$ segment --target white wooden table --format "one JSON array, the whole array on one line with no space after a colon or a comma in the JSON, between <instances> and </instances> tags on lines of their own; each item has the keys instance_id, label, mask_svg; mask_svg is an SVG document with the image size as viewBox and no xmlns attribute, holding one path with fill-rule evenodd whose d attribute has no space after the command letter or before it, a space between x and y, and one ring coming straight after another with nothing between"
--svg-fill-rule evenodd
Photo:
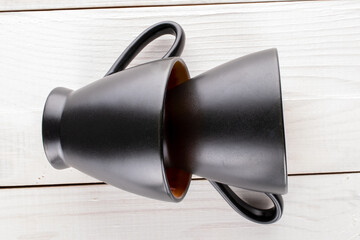
<instances>
[{"instance_id":1,"label":"white wooden table","mask_svg":"<svg viewBox=\"0 0 360 240\"><path fill-rule=\"evenodd\" d=\"M0 0L0 235L2 239L211 239L360 239L360 1L313 1L197 0L138 0L76 0ZM57 171L48 164L42 148L41 131L42 110L47 95L54 87L61 86L76 89L102 77L123 49L146 27L161 20L173 20L181 24L186 32L187 40L183 56L193 76L234 58L276 46L279 51L283 92L289 179L289 193L284 196L285 210L282 220L272 225L256 225L237 215L223 200L207 181L195 177L183 202L176 204L157 201L134 195L99 182L73 169ZM162 55L172 42L172 38L166 36L155 41L140 54L133 65L149 61Z\"/></svg>"}]
</instances>

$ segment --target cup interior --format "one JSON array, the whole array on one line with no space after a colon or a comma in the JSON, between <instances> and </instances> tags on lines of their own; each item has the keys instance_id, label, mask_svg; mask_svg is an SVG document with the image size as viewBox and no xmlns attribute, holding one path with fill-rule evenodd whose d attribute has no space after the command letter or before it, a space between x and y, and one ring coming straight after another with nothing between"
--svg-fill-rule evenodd
<instances>
[{"instance_id":1,"label":"cup interior","mask_svg":"<svg viewBox=\"0 0 360 240\"><path fill-rule=\"evenodd\" d=\"M166 178L171 192L176 199L181 199L187 191L188 187L190 183L192 174L184 170L177 167L172 164L172 156L177 155L176 151L181 151L177 145L176 147L176 142L172 140L171 136L169 136L169 127L175 127L171 124L171 120L168 116L169 109L167 108L166 99L166 94L165 97L164 122L164 136L163 145L164 161ZM168 91L185 82L190 79L188 71L186 65L181 61L177 61L173 66L169 77L166 90L167 95ZM182 99L179 99L180 102Z\"/></svg>"}]
</instances>

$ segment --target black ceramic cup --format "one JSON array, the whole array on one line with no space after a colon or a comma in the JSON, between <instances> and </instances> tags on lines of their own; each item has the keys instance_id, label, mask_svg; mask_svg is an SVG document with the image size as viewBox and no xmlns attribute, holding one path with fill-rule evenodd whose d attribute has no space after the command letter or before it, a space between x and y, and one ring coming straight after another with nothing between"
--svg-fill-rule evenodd
<instances>
[{"instance_id":1,"label":"black ceramic cup","mask_svg":"<svg viewBox=\"0 0 360 240\"><path fill-rule=\"evenodd\" d=\"M191 79L173 89L168 91L166 105L166 127L165 131L166 141L167 164L175 168L179 168L208 179L237 211L240 208L248 208L248 214L244 215L260 222L273 222L278 218L276 211L281 215L281 209L273 209L266 212L246 206L232 191L228 185L255 191L266 193L275 204L281 205L281 196L273 194L285 194L287 190L287 173L282 103L278 57L276 49L269 49L239 58L217 67Z\"/></svg>"},{"instance_id":2,"label":"black ceramic cup","mask_svg":"<svg viewBox=\"0 0 360 240\"><path fill-rule=\"evenodd\" d=\"M87 174L124 190L148 197L168 201L180 201L185 195L191 180L191 174L179 169L164 166L163 154L164 124L164 103L168 84L172 86L190 78L185 63L179 58L171 56L180 54L183 48L184 40L184 33L179 25L167 22L154 25L137 38L133 43L116 62L105 77L82 88L75 91L64 88L56 88L49 95L45 105L43 116L43 142L46 155L52 166L58 169L73 167ZM173 46L162 59L123 70L143 47L149 42L157 37L167 33L177 35Z\"/></svg>"}]
</instances>

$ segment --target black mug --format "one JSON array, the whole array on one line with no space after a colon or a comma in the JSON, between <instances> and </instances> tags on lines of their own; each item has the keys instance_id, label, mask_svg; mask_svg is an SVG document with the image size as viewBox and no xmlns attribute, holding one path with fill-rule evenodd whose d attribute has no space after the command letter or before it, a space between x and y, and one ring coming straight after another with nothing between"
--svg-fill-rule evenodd
<instances>
[{"instance_id":1,"label":"black mug","mask_svg":"<svg viewBox=\"0 0 360 240\"><path fill-rule=\"evenodd\" d=\"M276 50L272 49L249 55L227 63L191 79L184 61L179 57L184 47L185 39L184 30L175 22L161 22L150 27L137 37L117 60L104 78L75 91L64 88L56 88L49 95L45 105L43 116L43 142L46 155L52 166L59 169L73 167L87 174L124 190L155 199L177 202L185 197L193 173L208 179L224 198L236 211L252 221L263 223L276 222L282 216L283 204L281 195L287 192L287 178L283 119L279 70ZM154 61L125 69L137 54L149 43L163 34L175 35L174 44L161 60ZM273 201L274 207L265 210L256 208L243 201L227 185L263 192Z\"/></svg>"}]
</instances>

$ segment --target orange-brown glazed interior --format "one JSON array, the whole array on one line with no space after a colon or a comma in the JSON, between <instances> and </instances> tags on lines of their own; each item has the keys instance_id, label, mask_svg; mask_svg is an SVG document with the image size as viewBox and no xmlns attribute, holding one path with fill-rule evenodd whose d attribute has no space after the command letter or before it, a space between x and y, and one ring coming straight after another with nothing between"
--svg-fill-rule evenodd
<instances>
[{"instance_id":1,"label":"orange-brown glazed interior","mask_svg":"<svg viewBox=\"0 0 360 240\"><path fill-rule=\"evenodd\" d=\"M168 152L168 151L177 147L168 145L175 144L167 139L165 133L164 143L164 147L165 169L166 175L169 186L172 193L175 198L182 198L188 187L191 179L191 174L181 169L171 166L171 161L170 157L172 154ZM189 75L186 67L181 61L177 61L174 65L170 74L168 82L166 92L173 88L189 80ZM165 131L167 128L167 123L169 119L167 118L166 99L165 100L165 108L164 119ZM181 101L181 99L178 100Z\"/></svg>"}]
</instances>

